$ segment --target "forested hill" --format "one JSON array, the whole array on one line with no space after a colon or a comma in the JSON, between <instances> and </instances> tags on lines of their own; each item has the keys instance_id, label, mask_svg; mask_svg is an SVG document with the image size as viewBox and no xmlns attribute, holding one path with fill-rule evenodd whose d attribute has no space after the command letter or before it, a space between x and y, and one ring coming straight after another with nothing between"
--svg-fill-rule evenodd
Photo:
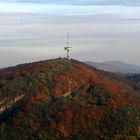
<instances>
[{"instance_id":1,"label":"forested hill","mask_svg":"<svg viewBox=\"0 0 140 140\"><path fill-rule=\"evenodd\" d=\"M139 93L140 89L135 90L134 86L124 80L120 80L117 77L107 73L93 68L86 64L76 60L60 59L52 59L54 60L49 60L20 65L16 67L6 69L0 72L0 109L6 107L4 111L1 111L0 117L1 129L0 139L5 140L56 140L85 140L126 139L140 139L140 97ZM8 105L7 102L11 102Z\"/></svg>"}]
</instances>

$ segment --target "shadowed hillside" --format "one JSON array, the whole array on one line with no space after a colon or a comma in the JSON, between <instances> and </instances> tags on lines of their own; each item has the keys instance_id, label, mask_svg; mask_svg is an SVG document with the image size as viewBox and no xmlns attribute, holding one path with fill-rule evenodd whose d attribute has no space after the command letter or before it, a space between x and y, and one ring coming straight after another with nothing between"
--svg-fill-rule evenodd
<instances>
[{"instance_id":1,"label":"shadowed hillside","mask_svg":"<svg viewBox=\"0 0 140 140\"><path fill-rule=\"evenodd\" d=\"M140 74L133 74L135 75L130 75L126 76L126 80L127 79L131 81L135 81L134 82L140 83Z\"/></svg>"},{"instance_id":2,"label":"shadowed hillside","mask_svg":"<svg viewBox=\"0 0 140 140\"><path fill-rule=\"evenodd\" d=\"M0 108L8 106L7 101L10 102L10 107L5 109L0 115L1 130L0 139L3 140L72 140L106 140L115 139L113 140L128 139L132 140L140 139L140 96L138 90L135 90L133 86L127 82L112 75L95 69L81 62L75 60L59 59L53 59L55 60L50 60L26 64L11 68L6 69L0 72Z\"/></svg>"}]
</instances>

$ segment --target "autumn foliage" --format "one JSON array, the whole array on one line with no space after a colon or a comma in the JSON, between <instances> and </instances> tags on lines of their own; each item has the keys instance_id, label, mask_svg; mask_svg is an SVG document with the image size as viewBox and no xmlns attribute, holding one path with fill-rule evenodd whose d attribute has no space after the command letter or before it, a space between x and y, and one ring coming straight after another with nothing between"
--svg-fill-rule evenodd
<instances>
[{"instance_id":1,"label":"autumn foliage","mask_svg":"<svg viewBox=\"0 0 140 140\"><path fill-rule=\"evenodd\" d=\"M140 96L138 90L134 90L134 82L132 85L123 79L119 80L119 78L114 75L95 69L81 62L75 60L59 59L53 59L55 60L50 60L21 65L12 68L8 68L0 72L0 100L10 96L14 96L19 93L25 95L24 99L20 103L17 110L14 115L7 117L10 118L6 121L1 120L1 135L0 139L5 140L45 140L108 140L112 139L117 140L124 139L140 139Z\"/></svg>"}]
</instances>

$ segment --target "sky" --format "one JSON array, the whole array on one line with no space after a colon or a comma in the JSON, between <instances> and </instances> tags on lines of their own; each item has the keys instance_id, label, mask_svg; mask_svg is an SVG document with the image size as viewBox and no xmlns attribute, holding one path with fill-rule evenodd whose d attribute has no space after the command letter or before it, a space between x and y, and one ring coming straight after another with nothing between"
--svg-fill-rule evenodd
<instances>
[{"instance_id":1,"label":"sky","mask_svg":"<svg viewBox=\"0 0 140 140\"><path fill-rule=\"evenodd\" d=\"M72 47L72 51L70 53L71 57L83 61L88 61L101 62L105 61L118 60L138 65L140 66L140 7L140 0L93 0L71 0L12 0L0 0L0 68L11 66L19 64L53 58L62 57L66 57L66 52L63 50L66 45L66 38L67 28L69 28L70 36L70 46Z\"/></svg>"},{"instance_id":2,"label":"sky","mask_svg":"<svg viewBox=\"0 0 140 140\"><path fill-rule=\"evenodd\" d=\"M39 3L54 4L66 4L71 5L69 4L74 5L128 5L132 6L131 5L135 6L140 5L140 1L138 0L0 0L0 2L7 2L18 3L16 2L23 3Z\"/></svg>"}]
</instances>

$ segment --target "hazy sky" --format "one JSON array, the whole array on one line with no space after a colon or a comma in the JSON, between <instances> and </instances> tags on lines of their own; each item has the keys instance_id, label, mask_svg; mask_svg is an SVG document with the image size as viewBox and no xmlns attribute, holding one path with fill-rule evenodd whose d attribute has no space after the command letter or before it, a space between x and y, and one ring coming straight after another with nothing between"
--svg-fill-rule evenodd
<instances>
[{"instance_id":1,"label":"hazy sky","mask_svg":"<svg viewBox=\"0 0 140 140\"><path fill-rule=\"evenodd\" d=\"M119 60L129 63L140 65L140 4L139 0L97 0L93 2L93 0L77 0L73 1L67 0L47 0L32 0L28 3L30 1L20 0L11 0L4 1L0 0L0 67L4 67L26 62L30 62L44 59L60 57L64 57L65 53L63 49L66 45L66 37L67 27L69 27L70 35L70 44L73 48L71 54L73 58L85 61L96 61Z\"/></svg>"}]
</instances>

